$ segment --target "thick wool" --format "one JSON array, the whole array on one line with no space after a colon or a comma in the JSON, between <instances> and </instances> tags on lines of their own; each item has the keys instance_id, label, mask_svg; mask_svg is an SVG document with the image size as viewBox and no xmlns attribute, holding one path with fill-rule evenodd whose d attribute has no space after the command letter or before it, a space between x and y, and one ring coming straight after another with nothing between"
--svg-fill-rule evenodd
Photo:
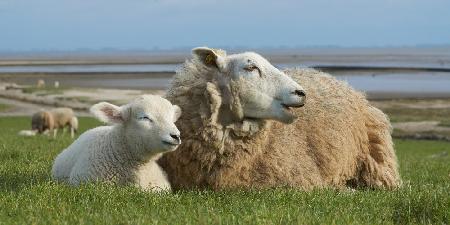
<instances>
[{"instance_id":1,"label":"thick wool","mask_svg":"<svg viewBox=\"0 0 450 225\"><path fill-rule=\"evenodd\" d=\"M354 90L345 83L337 80L329 75L312 69L291 69L283 72L289 75L304 88L307 94L306 106L294 110L298 118L293 124L284 124L274 121L241 119L239 109L239 102L231 101L231 111L237 115L235 120L230 123L225 123L220 119L224 108L223 99L218 83L214 78L214 71L194 59L185 63L182 69L178 71L166 96L172 103L180 106L184 114L177 123L182 135L183 142L176 151L164 155L159 162L168 175L173 188L177 189L192 188L211 188L215 190L234 188L264 188L288 186L307 190L324 187L342 188L349 187L364 187L393 189L401 184L396 157L391 138L391 126L386 115L369 104L364 95ZM236 97L240 93L232 93Z\"/></svg>"},{"instance_id":2,"label":"thick wool","mask_svg":"<svg viewBox=\"0 0 450 225\"><path fill-rule=\"evenodd\" d=\"M155 161L161 155L154 155L149 157L137 151L128 151L130 148L127 142L121 128L117 127L122 125L116 125L116 127L110 126L103 126L92 129L84 133L68 148L58 155L53 166L52 172L54 179L74 185L91 181L106 181L112 183L124 185L129 184L133 184L146 190L158 189L159 190L170 190L170 185L163 170L157 165Z\"/></svg>"},{"instance_id":3,"label":"thick wool","mask_svg":"<svg viewBox=\"0 0 450 225\"><path fill-rule=\"evenodd\" d=\"M92 129L84 133L71 145L56 157L52 170L52 175L55 180L66 182L72 185L77 185L81 183L96 181L108 182L116 184L131 184L146 190L170 190L171 188L165 174L156 162L163 152L174 150L179 143L179 132L174 123L179 116L179 108L173 105L168 101L158 96L145 95L124 106L118 107L108 103L100 103L93 106L91 110L100 120L115 124L111 126L103 126ZM173 134L177 134L177 140L172 140ZM172 145L167 145L168 142L177 142Z\"/></svg>"}]
</instances>

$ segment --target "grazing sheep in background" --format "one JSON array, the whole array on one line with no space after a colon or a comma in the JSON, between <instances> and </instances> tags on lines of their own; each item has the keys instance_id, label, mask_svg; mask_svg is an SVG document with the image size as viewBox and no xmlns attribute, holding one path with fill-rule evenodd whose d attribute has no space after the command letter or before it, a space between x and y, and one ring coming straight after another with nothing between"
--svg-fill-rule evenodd
<instances>
[{"instance_id":1,"label":"grazing sheep in background","mask_svg":"<svg viewBox=\"0 0 450 225\"><path fill-rule=\"evenodd\" d=\"M54 81L54 88L59 88L60 84L59 81Z\"/></svg>"},{"instance_id":2,"label":"grazing sheep in background","mask_svg":"<svg viewBox=\"0 0 450 225\"><path fill-rule=\"evenodd\" d=\"M113 124L112 126L103 126L92 129L84 133L70 146L57 156L53 165L52 172L53 179L66 182L72 185L77 185L84 182L93 181L106 181L121 184L133 184L147 190L171 190L170 185L163 170L159 167L155 160L159 158L161 153L175 150L181 142L179 132L174 123L179 117L181 112L179 107L158 96L144 95L126 105L119 107L105 102L99 103L91 107L91 112L101 121Z\"/></svg>"},{"instance_id":3,"label":"grazing sheep in background","mask_svg":"<svg viewBox=\"0 0 450 225\"><path fill-rule=\"evenodd\" d=\"M55 126L55 121L53 116L50 112L44 111L40 111L32 115L32 120L31 125L32 131L35 131L40 134L47 130L53 131L53 130Z\"/></svg>"},{"instance_id":4,"label":"grazing sheep in background","mask_svg":"<svg viewBox=\"0 0 450 225\"><path fill-rule=\"evenodd\" d=\"M34 136L33 132L41 134L46 131L53 132L53 137L56 138L58 128L66 129L64 127L69 127L72 139L74 136L78 129L78 120L74 113L72 109L68 108L55 108L48 111L40 111L32 115L32 128L31 132L26 131L26 130L19 132L19 135L26 136Z\"/></svg>"},{"instance_id":5,"label":"grazing sheep in background","mask_svg":"<svg viewBox=\"0 0 450 225\"><path fill-rule=\"evenodd\" d=\"M37 82L36 87L39 88L44 88L45 86L45 80L41 79L40 78Z\"/></svg>"},{"instance_id":6,"label":"grazing sheep in background","mask_svg":"<svg viewBox=\"0 0 450 225\"><path fill-rule=\"evenodd\" d=\"M74 134L77 132L78 128L78 120L75 116L73 110L70 108L54 108L49 111L53 118L54 122L53 136L56 137L58 131L58 127L64 129L65 127L69 127L70 131L71 137L74 138Z\"/></svg>"},{"instance_id":7,"label":"grazing sheep in background","mask_svg":"<svg viewBox=\"0 0 450 225\"><path fill-rule=\"evenodd\" d=\"M390 135L391 127L387 117L379 110L370 105L363 94L354 90L346 84L324 73L309 69L294 69L283 72L278 70L262 57L255 53L236 54L227 56L223 51L206 48L197 48L193 50L194 59L185 62L183 67L175 76L166 96L168 100L182 108L183 114L177 123L182 135L183 142L176 151L166 154L158 161L167 173L173 188L210 188L214 189L243 188L296 187L307 190L323 187L362 187L394 189L401 184L396 157ZM292 109L304 105L305 94L308 100L303 108Z\"/></svg>"}]
</instances>

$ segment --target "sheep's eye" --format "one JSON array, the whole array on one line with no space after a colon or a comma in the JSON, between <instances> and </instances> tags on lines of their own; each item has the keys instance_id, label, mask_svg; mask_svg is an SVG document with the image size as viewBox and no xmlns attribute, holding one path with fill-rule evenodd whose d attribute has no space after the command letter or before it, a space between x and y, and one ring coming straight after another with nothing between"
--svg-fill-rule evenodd
<instances>
[{"instance_id":1,"label":"sheep's eye","mask_svg":"<svg viewBox=\"0 0 450 225\"><path fill-rule=\"evenodd\" d=\"M249 72L256 70L258 68L255 66L248 66L243 69Z\"/></svg>"},{"instance_id":2,"label":"sheep's eye","mask_svg":"<svg viewBox=\"0 0 450 225\"><path fill-rule=\"evenodd\" d=\"M259 68L256 66L253 65L246 67L243 69L249 72L251 72L257 70L260 76L261 76L261 72Z\"/></svg>"}]
</instances>

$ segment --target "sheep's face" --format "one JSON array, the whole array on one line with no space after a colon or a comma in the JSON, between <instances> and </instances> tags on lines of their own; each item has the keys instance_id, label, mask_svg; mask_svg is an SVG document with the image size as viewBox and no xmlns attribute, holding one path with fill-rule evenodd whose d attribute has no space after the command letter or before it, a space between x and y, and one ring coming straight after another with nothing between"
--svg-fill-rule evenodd
<instances>
[{"instance_id":1,"label":"sheep's face","mask_svg":"<svg viewBox=\"0 0 450 225\"><path fill-rule=\"evenodd\" d=\"M143 95L126 105L118 107L108 103L99 103L91 108L91 112L104 122L111 123L121 124L125 130L126 142L130 145L135 145L133 149L141 149L155 153L175 150L181 142L180 136L180 132L175 125L176 120L180 117L181 111L179 107L172 104L167 100L158 96L150 95Z\"/></svg>"},{"instance_id":2,"label":"sheep's face","mask_svg":"<svg viewBox=\"0 0 450 225\"><path fill-rule=\"evenodd\" d=\"M207 48L197 48L192 51L203 63L218 70L218 83L223 87L231 87L231 90L237 91L230 91L230 95L235 98L234 102L239 101L243 117L261 119L272 119L287 123L292 123L296 117L291 111L291 107L302 107L305 103L305 93L302 87L291 78L268 62L266 59L256 53L250 52L225 56L225 54L219 51Z\"/></svg>"}]
</instances>

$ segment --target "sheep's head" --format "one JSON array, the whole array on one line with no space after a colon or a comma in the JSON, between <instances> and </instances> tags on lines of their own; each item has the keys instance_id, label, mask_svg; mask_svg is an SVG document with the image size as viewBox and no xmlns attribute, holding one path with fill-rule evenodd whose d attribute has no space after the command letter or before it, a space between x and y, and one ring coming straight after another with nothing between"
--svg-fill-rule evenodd
<instances>
[{"instance_id":1,"label":"sheep's head","mask_svg":"<svg viewBox=\"0 0 450 225\"><path fill-rule=\"evenodd\" d=\"M201 62L210 68L217 71L217 77L214 78L222 89L222 95L226 96L227 94L231 97L229 102L225 102L240 108L240 118L268 119L272 119L287 123L291 123L297 118L291 111L291 107L302 107L305 103L305 93L302 87L287 75L273 66L264 58L256 53L250 52L226 56L225 52L221 50L217 50L203 47L193 49L194 56Z\"/></svg>"},{"instance_id":2,"label":"sheep's head","mask_svg":"<svg viewBox=\"0 0 450 225\"><path fill-rule=\"evenodd\" d=\"M177 106L172 104L167 100L161 97L153 95L142 95L130 103L121 107L105 102L99 103L91 107L91 111L100 121L121 126L125 131L126 142L133 145L137 149L143 149L148 150L154 153L175 150L181 142L180 133L175 124L176 120L181 116L181 109Z\"/></svg>"}]
</instances>

